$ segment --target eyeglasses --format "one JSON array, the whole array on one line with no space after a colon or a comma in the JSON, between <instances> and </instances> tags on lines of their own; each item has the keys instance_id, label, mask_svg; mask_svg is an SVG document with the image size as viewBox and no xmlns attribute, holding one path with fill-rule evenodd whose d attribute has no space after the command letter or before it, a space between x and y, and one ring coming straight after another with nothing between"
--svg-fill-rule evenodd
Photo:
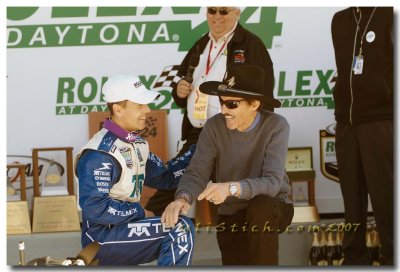
<instances>
[{"instance_id":1,"label":"eyeglasses","mask_svg":"<svg viewBox=\"0 0 400 272\"><path fill-rule=\"evenodd\" d=\"M244 101L245 101L245 99L239 100L222 100L220 96L219 98L219 101L221 106L223 105L227 106L225 107L229 109L234 109L238 108L239 104Z\"/></svg>"},{"instance_id":2,"label":"eyeglasses","mask_svg":"<svg viewBox=\"0 0 400 272\"><path fill-rule=\"evenodd\" d=\"M228 15L229 12L235 9L221 8L219 8L219 9L215 7L211 7L207 8L207 10L208 14L213 15L215 15L218 11L220 15L224 16Z\"/></svg>"}]
</instances>

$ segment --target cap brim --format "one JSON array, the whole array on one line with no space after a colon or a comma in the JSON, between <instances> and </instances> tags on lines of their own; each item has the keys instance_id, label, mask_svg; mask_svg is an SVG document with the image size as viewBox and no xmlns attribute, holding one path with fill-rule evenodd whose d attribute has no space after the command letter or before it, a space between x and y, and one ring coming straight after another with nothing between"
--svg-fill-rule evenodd
<instances>
[{"instance_id":1,"label":"cap brim","mask_svg":"<svg viewBox=\"0 0 400 272\"><path fill-rule=\"evenodd\" d=\"M210 95L221 96L228 96L239 97L249 99L262 99L263 97L264 96L258 93L255 93L232 88L227 88L222 82L214 81L203 82L199 87L199 90L203 93Z\"/></svg>"},{"instance_id":2,"label":"cap brim","mask_svg":"<svg viewBox=\"0 0 400 272\"><path fill-rule=\"evenodd\" d=\"M136 93L129 98L127 100L140 104L148 104L155 100L161 94L158 92L149 90L145 90L139 93Z\"/></svg>"},{"instance_id":3,"label":"cap brim","mask_svg":"<svg viewBox=\"0 0 400 272\"><path fill-rule=\"evenodd\" d=\"M266 104L267 104L274 107L275 108L280 108L281 106L281 102L279 100L272 98L265 98L264 100Z\"/></svg>"},{"instance_id":4,"label":"cap brim","mask_svg":"<svg viewBox=\"0 0 400 272\"><path fill-rule=\"evenodd\" d=\"M209 81L202 83L199 87L199 89L202 93L210 95L219 95L218 92L218 86L222 84L222 82L214 81Z\"/></svg>"},{"instance_id":5,"label":"cap brim","mask_svg":"<svg viewBox=\"0 0 400 272\"><path fill-rule=\"evenodd\" d=\"M219 90L219 86L223 84L222 82L214 81L209 81L202 83L199 87L199 89L202 93L210 95L221 96L226 96L239 97L247 99L251 99L262 100L267 104L274 107L274 108L278 108L281 107L281 102L278 100L273 98L267 97L264 96L258 93L248 92L250 91L239 90L231 88L227 88L223 91Z\"/></svg>"}]
</instances>

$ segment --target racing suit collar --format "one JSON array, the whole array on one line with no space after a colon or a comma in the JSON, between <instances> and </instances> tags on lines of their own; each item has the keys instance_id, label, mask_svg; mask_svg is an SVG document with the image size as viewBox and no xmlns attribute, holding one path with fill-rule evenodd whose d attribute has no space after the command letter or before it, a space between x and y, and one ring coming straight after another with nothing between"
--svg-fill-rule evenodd
<instances>
[{"instance_id":1,"label":"racing suit collar","mask_svg":"<svg viewBox=\"0 0 400 272\"><path fill-rule=\"evenodd\" d=\"M123 141L131 143L131 142L135 142L138 137L139 137L138 132L139 131L134 131L130 132L122 128L115 123L109 118L107 118L104 122L103 127L108 130L114 134Z\"/></svg>"}]
</instances>

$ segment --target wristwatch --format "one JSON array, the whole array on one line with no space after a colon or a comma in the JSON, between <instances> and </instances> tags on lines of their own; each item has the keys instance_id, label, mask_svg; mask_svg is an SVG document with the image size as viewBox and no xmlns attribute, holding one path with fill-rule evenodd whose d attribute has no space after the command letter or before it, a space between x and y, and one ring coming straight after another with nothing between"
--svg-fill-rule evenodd
<instances>
[{"instance_id":1,"label":"wristwatch","mask_svg":"<svg viewBox=\"0 0 400 272\"><path fill-rule=\"evenodd\" d=\"M235 183L231 183L230 182L229 187L230 196L235 196L235 195L238 191L237 185L233 184Z\"/></svg>"}]
</instances>

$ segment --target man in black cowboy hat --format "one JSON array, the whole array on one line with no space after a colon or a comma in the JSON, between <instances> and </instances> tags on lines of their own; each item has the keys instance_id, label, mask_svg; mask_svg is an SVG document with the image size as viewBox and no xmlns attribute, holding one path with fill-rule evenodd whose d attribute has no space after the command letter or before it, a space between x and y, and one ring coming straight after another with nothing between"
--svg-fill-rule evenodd
<instances>
[{"instance_id":1,"label":"man in black cowboy hat","mask_svg":"<svg viewBox=\"0 0 400 272\"><path fill-rule=\"evenodd\" d=\"M264 81L264 71L258 66L244 64L229 67L223 82L206 82L200 85L200 91L209 95L218 95L222 111L207 121L200 135L196 150L191 162L181 180L175 195L175 201L168 205L160 220L170 226L176 225L180 213L185 214L193 201L205 199L219 206L217 225L217 238L224 265L244 265L248 264L267 265L278 265L278 234L286 229L293 217L293 207L289 197L290 188L285 170L285 160L288 146L289 126L285 118L275 113L262 110L264 104L278 107L280 102L265 94ZM208 183L211 172L216 166L216 183Z\"/></svg>"}]
</instances>

